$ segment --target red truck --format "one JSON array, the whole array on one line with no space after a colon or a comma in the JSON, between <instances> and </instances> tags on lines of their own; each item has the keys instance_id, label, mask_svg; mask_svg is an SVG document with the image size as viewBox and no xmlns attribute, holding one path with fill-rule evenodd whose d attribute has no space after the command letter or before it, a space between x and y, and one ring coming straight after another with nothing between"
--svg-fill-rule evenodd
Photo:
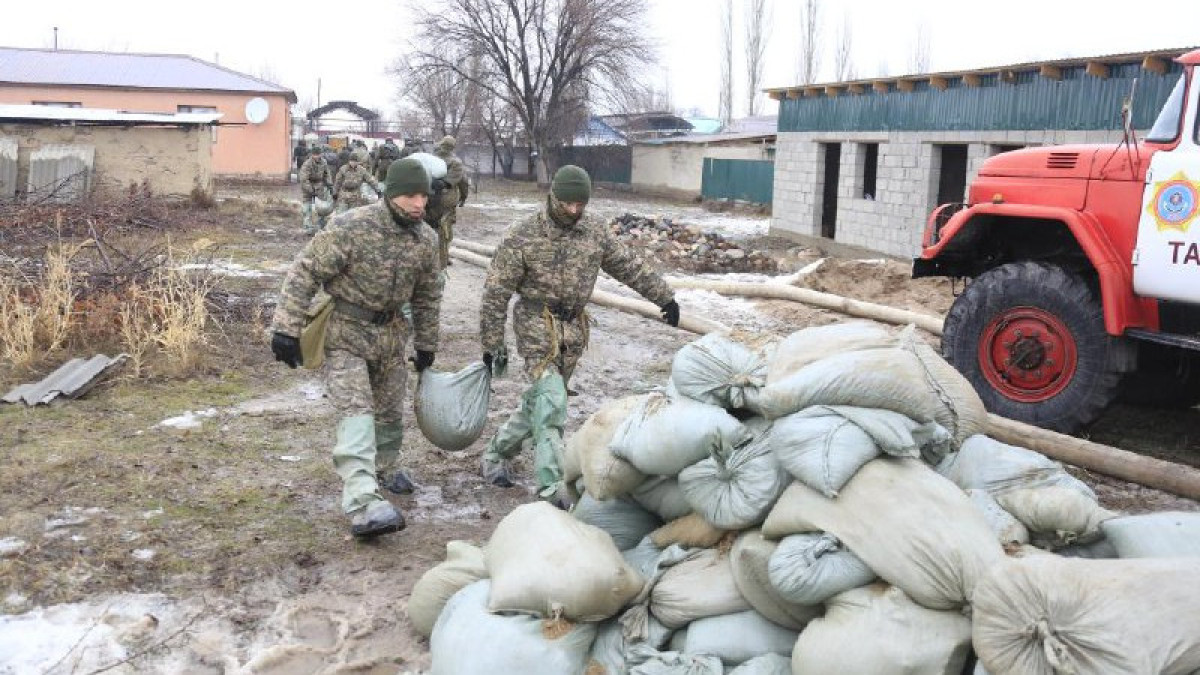
<instances>
[{"instance_id":1,"label":"red truck","mask_svg":"<svg viewBox=\"0 0 1200 675\"><path fill-rule=\"evenodd\" d=\"M1200 402L1200 85L1197 81L1200 49L1177 58L1184 70L1145 140L1136 142L1127 126L1125 142L1117 145L1075 145L1029 148L996 155L985 162L969 189L968 203L941 205L928 218L920 255L914 259L913 277L944 276L969 280L946 317L941 352L974 386L991 412L1069 434L1093 422L1117 398L1148 405L1190 407Z\"/></svg>"}]
</instances>

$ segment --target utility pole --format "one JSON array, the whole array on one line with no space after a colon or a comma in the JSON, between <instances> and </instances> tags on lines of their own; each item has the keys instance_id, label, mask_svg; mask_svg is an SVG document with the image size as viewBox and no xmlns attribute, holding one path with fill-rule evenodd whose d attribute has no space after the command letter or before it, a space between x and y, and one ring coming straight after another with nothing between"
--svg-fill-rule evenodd
<instances>
[{"instance_id":1,"label":"utility pole","mask_svg":"<svg viewBox=\"0 0 1200 675\"><path fill-rule=\"evenodd\" d=\"M58 49L58 28L56 25L53 29L53 48L56 52Z\"/></svg>"}]
</instances>

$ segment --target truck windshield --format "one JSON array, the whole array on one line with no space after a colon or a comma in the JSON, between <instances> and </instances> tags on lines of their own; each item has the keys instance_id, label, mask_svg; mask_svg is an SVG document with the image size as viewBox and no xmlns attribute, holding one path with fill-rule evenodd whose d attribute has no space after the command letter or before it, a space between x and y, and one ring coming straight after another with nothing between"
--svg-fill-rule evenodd
<instances>
[{"instance_id":1,"label":"truck windshield","mask_svg":"<svg viewBox=\"0 0 1200 675\"><path fill-rule=\"evenodd\" d=\"M1177 137L1180 119L1183 111L1183 107L1186 78L1181 75L1155 122L1146 139L1147 142L1168 143L1174 141Z\"/></svg>"}]
</instances>

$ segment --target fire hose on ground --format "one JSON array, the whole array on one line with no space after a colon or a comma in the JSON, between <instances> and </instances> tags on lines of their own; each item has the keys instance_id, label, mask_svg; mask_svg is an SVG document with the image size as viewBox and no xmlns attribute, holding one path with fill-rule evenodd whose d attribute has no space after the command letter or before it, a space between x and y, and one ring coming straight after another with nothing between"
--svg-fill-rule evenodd
<instances>
[{"instance_id":1,"label":"fire hose on ground","mask_svg":"<svg viewBox=\"0 0 1200 675\"><path fill-rule=\"evenodd\" d=\"M986 433L1002 442L1035 450L1053 459L1101 474L1200 501L1200 470L1044 429L989 413ZM753 298L789 300L828 310L896 325L912 324L935 335L942 335L942 318L930 315L771 282L758 283L714 281L690 278L667 278L673 288L705 290L721 294ZM650 302L628 298L598 290L593 292L590 302L657 320L661 310ZM487 269L495 249L488 245L456 239L449 252L452 257ZM719 324L687 312L686 307L678 328L701 335L728 330Z\"/></svg>"}]
</instances>

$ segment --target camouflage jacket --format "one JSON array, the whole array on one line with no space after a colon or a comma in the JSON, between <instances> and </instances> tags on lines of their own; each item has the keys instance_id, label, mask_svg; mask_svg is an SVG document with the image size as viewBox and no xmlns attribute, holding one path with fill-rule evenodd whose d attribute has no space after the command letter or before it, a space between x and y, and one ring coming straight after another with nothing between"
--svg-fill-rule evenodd
<instances>
[{"instance_id":1,"label":"camouflage jacket","mask_svg":"<svg viewBox=\"0 0 1200 675\"><path fill-rule=\"evenodd\" d=\"M332 183L332 177L329 166L322 157L314 158L310 156L299 169L299 180L304 198L308 200L323 192L325 186Z\"/></svg>"},{"instance_id":2,"label":"camouflage jacket","mask_svg":"<svg viewBox=\"0 0 1200 675\"><path fill-rule=\"evenodd\" d=\"M382 184L361 164L348 164L340 168L334 181L334 194L339 199L354 203L362 202L360 188L364 182L369 184L378 192L382 192Z\"/></svg>"},{"instance_id":3,"label":"camouflage jacket","mask_svg":"<svg viewBox=\"0 0 1200 675\"><path fill-rule=\"evenodd\" d=\"M297 257L285 279L273 320L272 330L294 336L299 335L314 295L322 286L329 295L371 311L398 312L404 303L411 303L415 349L436 352L442 288L439 272L436 234L422 222L401 225L394 221L388 206L382 201L347 211L333 218L328 226L314 236ZM375 325L334 311L329 333L345 334L344 330L335 330L334 323L351 324L359 328L353 343L369 338ZM402 317L393 324L404 324Z\"/></svg>"},{"instance_id":4,"label":"camouflage jacket","mask_svg":"<svg viewBox=\"0 0 1200 675\"><path fill-rule=\"evenodd\" d=\"M518 306L528 310L544 307L565 317L577 316L589 301L600 269L660 307L673 299L673 291L656 271L617 239L602 220L585 215L574 227L560 227L543 211L512 227L499 245L488 272L480 312L480 336L484 351L493 353L504 344L504 330L509 299L515 292L521 296Z\"/></svg>"},{"instance_id":5,"label":"camouflage jacket","mask_svg":"<svg viewBox=\"0 0 1200 675\"><path fill-rule=\"evenodd\" d=\"M465 169L461 159L454 153L447 153L435 152L434 154L445 161L447 166L447 173L441 180L448 186L440 193L441 207L443 211L456 208L459 200L461 187L466 180Z\"/></svg>"}]
</instances>

